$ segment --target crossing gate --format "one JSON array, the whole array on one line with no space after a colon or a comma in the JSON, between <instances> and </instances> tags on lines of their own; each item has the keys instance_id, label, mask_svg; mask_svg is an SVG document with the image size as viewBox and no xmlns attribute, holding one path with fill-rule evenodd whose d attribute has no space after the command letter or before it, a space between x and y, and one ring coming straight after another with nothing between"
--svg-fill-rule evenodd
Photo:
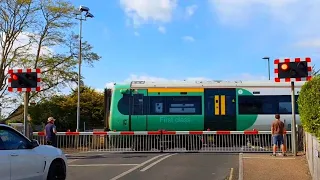
<instances>
[{"instance_id":1,"label":"crossing gate","mask_svg":"<svg viewBox=\"0 0 320 180\"><path fill-rule=\"evenodd\" d=\"M158 131L141 131L119 132L110 131L110 132L57 132L58 147L62 149L78 152L95 151L118 152L184 152L188 151L207 152L272 152L272 137L270 131L165 131L162 130ZM287 151L291 151L291 131L287 131L284 137ZM34 139L38 140L40 144L45 144L44 132L33 132ZM101 143L96 143L98 138Z\"/></svg>"}]
</instances>

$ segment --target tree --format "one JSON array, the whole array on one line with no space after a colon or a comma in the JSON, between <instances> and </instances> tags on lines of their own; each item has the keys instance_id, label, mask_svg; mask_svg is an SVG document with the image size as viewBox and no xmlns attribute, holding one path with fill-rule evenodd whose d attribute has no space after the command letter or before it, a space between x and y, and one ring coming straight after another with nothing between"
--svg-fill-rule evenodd
<instances>
[{"instance_id":1,"label":"tree","mask_svg":"<svg viewBox=\"0 0 320 180\"><path fill-rule=\"evenodd\" d=\"M320 100L319 102L320 96L320 76L315 76L312 80L307 82L303 85L299 94L298 103L299 109L299 113L301 120L302 125L306 131L311 133L317 136L318 137L320 137Z\"/></svg>"},{"instance_id":2,"label":"tree","mask_svg":"<svg viewBox=\"0 0 320 180\"><path fill-rule=\"evenodd\" d=\"M7 88L7 69L15 67L26 68L42 68L42 91L39 93L36 92L31 94L30 99L37 101L41 99L49 97L61 89L67 87L71 83L75 83L77 78L76 66L78 62L79 45L78 36L71 31L75 24L75 7L69 2L65 0L2 0L0 3L0 32L4 32L0 36L1 53L0 76L0 99L12 105L12 102L4 98L8 98L5 93ZM82 45L83 61L92 66L94 62L101 58L96 53L92 52L93 48L88 42L84 41Z\"/></svg>"},{"instance_id":3,"label":"tree","mask_svg":"<svg viewBox=\"0 0 320 180\"><path fill-rule=\"evenodd\" d=\"M59 131L64 131L68 129L75 130L76 128L76 119L77 99L77 95L76 90L69 95L53 96L49 99L42 100L41 102L34 106L30 108L29 112L31 117L34 124L38 124L46 123L46 119L51 116L54 116L57 120L56 124ZM80 96L81 100L81 109L80 114L81 118L80 127L84 127L83 126L84 121L87 129L104 127L103 114L104 113L103 108L103 93L98 92L93 89L89 87L81 87L81 92Z\"/></svg>"},{"instance_id":4,"label":"tree","mask_svg":"<svg viewBox=\"0 0 320 180\"><path fill-rule=\"evenodd\" d=\"M320 74L320 69L316 69L315 65L313 65L312 70L312 76L319 76Z\"/></svg>"},{"instance_id":5,"label":"tree","mask_svg":"<svg viewBox=\"0 0 320 180\"><path fill-rule=\"evenodd\" d=\"M80 90L81 90L80 99L81 97L80 105L81 109L80 111L82 124L79 126L82 126L83 122L85 122L87 127L96 127L94 128L104 127L104 113L103 109L104 103L104 97L103 93L98 92L95 90L89 87L82 86ZM73 118L75 123L77 121L76 120L77 98L77 91L74 91L69 95L67 100L63 102L61 102L61 107L62 105L63 109L68 109L75 113L74 114L72 120Z\"/></svg>"}]
</instances>

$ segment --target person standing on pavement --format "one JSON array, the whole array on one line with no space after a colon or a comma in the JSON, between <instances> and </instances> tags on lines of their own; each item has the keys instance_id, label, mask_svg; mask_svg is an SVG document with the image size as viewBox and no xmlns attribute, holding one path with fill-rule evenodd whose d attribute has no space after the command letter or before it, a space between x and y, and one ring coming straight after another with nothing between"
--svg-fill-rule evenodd
<instances>
[{"instance_id":1,"label":"person standing on pavement","mask_svg":"<svg viewBox=\"0 0 320 180\"><path fill-rule=\"evenodd\" d=\"M275 115L275 119L272 123L271 128L273 143L273 152L272 156L276 156L277 147L280 146L281 146L281 148L283 156L286 156L285 151L284 139L285 127L284 123L280 120L280 115L278 114Z\"/></svg>"},{"instance_id":2,"label":"person standing on pavement","mask_svg":"<svg viewBox=\"0 0 320 180\"><path fill-rule=\"evenodd\" d=\"M54 125L55 119L53 117L49 117L48 119L48 123L45 127L45 133L47 145L51 145L55 147L57 147L56 132L57 134L56 126Z\"/></svg>"}]
</instances>

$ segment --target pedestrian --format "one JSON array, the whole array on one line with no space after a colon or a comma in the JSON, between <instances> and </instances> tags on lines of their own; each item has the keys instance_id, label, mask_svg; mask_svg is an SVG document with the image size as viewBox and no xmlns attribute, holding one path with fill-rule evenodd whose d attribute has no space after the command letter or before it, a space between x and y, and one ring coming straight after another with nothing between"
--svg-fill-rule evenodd
<instances>
[{"instance_id":1,"label":"pedestrian","mask_svg":"<svg viewBox=\"0 0 320 180\"><path fill-rule=\"evenodd\" d=\"M49 117L47 122L48 122L46 126L45 127L45 133L47 145L51 145L52 146L57 147L57 141L56 134L57 132L55 124L54 126L55 119L53 117Z\"/></svg>"},{"instance_id":2,"label":"pedestrian","mask_svg":"<svg viewBox=\"0 0 320 180\"><path fill-rule=\"evenodd\" d=\"M286 156L285 151L284 139L285 127L284 123L280 120L280 115L278 114L275 115L275 119L272 123L271 128L272 137L273 141L273 152L272 156L276 156L277 147L281 147L283 157L284 156Z\"/></svg>"},{"instance_id":3,"label":"pedestrian","mask_svg":"<svg viewBox=\"0 0 320 180\"><path fill-rule=\"evenodd\" d=\"M27 133L26 134L29 139L33 139L33 131L32 124L32 120L29 114L27 117L28 122L27 120Z\"/></svg>"}]
</instances>

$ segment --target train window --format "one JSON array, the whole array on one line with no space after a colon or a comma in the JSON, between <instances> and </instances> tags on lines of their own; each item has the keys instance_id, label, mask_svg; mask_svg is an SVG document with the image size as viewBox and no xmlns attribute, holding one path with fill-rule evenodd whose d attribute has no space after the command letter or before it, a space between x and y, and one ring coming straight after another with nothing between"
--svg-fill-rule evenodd
<instances>
[{"instance_id":1,"label":"train window","mask_svg":"<svg viewBox=\"0 0 320 180\"><path fill-rule=\"evenodd\" d=\"M279 114L288 114L292 113L292 106L291 102L279 102Z\"/></svg>"},{"instance_id":2,"label":"train window","mask_svg":"<svg viewBox=\"0 0 320 180\"><path fill-rule=\"evenodd\" d=\"M275 96L239 96L239 114L275 114L277 110L277 104L277 100Z\"/></svg>"},{"instance_id":3,"label":"train window","mask_svg":"<svg viewBox=\"0 0 320 180\"><path fill-rule=\"evenodd\" d=\"M292 113L291 97L290 95L286 95L284 96L278 96L278 112L276 113L283 114L288 114Z\"/></svg>"},{"instance_id":4,"label":"train window","mask_svg":"<svg viewBox=\"0 0 320 180\"><path fill-rule=\"evenodd\" d=\"M291 102L291 96L289 95L278 96L274 95L270 95L268 96L239 96L239 114L277 114L275 113L284 114L288 114L292 113ZM296 110L297 108L297 103L296 105Z\"/></svg>"},{"instance_id":5,"label":"train window","mask_svg":"<svg viewBox=\"0 0 320 180\"><path fill-rule=\"evenodd\" d=\"M263 102L262 112L259 114L275 114L275 112L274 103L270 102L265 102L264 104Z\"/></svg>"},{"instance_id":6,"label":"train window","mask_svg":"<svg viewBox=\"0 0 320 180\"><path fill-rule=\"evenodd\" d=\"M165 109L165 97L161 96L150 96L150 114L152 115L163 114Z\"/></svg>"},{"instance_id":7,"label":"train window","mask_svg":"<svg viewBox=\"0 0 320 180\"><path fill-rule=\"evenodd\" d=\"M132 109L132 115L143 115L144 113L144 95L142 94L133 94Z\"/></svg>"},{"instance_id":8,"label":"train window","mask_svg":"<svg viewBox=\"0 0 320 180\"><path fill-rule=\"evenodd\" d=\"M201 106L202 102L201 100L201 96L169 96L165 99L167 100L166 107L168 114L174 115L191 114L202 114Z\"/></svg>"},{"instance_id":9,"label":"train window","mask_svg":"<svg viewBox=\"0 0 320 180\"><path fill-rule=\"evenodd\" d=\"M119 100L118 105L118 109L121 114L125 115L129 115L130 99L130 95L126 94L124 94L122 98Z\"/></svg>"},{"instance_id":10,"label":"train window","mask_svg":"<svg viewBox=\"0 0 320 180\"><path fill-rule=\"evenodd\" d=\"M258 114L263 111L263 101L262 103L261 98L257 98L257 96L239 96L238 102L239 104L239 114Z\"/></svg>"}]
</instances>

